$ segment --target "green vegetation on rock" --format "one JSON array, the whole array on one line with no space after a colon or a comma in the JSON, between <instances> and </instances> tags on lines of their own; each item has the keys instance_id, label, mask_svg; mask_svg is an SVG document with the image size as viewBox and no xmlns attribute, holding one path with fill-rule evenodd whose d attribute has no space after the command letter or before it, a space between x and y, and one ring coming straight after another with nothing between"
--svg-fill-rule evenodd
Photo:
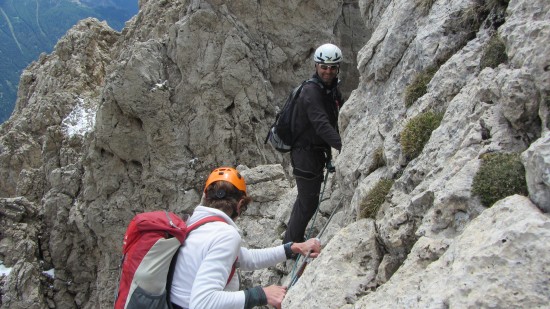
<instances>
[{"instance_id":1,"label":"green vegetation on rock","mask_svg":"<svg viewBox=\"0 0 550 309\"><path fill-rule=\"evenodd\" d=\"M384 148L380 147L375 150L375 151L373 155L373 160L370 165L368 169L368 174L372 173L373 172L379 168L385 166L386 164L384 157L383 149Z\"/></svg>"},{"instance_id":2,"label":"green vegetation on rock","mask_svg":"<svg viewBox=\"0 0 550 309\"><path fill-rule=\"evenodd\" d=\"M440 124L443 117L443 113L438 113L430 111L419 114L412 118L405 126L400 135L400 142L403 153L408 161L417 157L422 151L425 145L428 141L431 135L432 131L436 129Z\"/></svg>"},{"instance_id":3,"label":"green vegetation on rock","mask_svg":"<svg viewBox=\"0 0 550 309\"><path fill-rule=\"evenodd\" d=\"M507 62L508 58L506 52L506 47L503 40L501 39L499 35L494 35L489 41L485 47L482 53L480 61L480 68L483 69L487 67L496 68L499 64Z\"/></svg>"},{"instance_id":4,"label":"green vegetation on rock","mask_svg":"<svg viewBox=\"0 0 550 309\"><path fill-rule=\"evenodd\" d=\"M404 94L404 98L405 106L409 107L421 97L427 93L427 86L439 68L436 66L430 66L420 72L416 75L413 80L406 88Z\"/></svg>"},{"instance_id":5,"label":"green vegetation on rock","mask_svg":"<svg viewBox=\"0 0 550 309\"><path fill-rule=\"evenodd\" d=\"M527 196L528 192L526 182L524 165L521 162L519 154L491 153L482 156L482 162L480 167L474 178L472 185L472 193L480 198L482 204L487 207L492 206L497 201L511 195L518 194Z\"/></svg>"},{"instance_id":6,"label":"green vegetation on rock","mask_svg":"<svg viewBox=\"0 0 550 309\"><path fill-rule=\"evenodd\" d=\"M360 213L359 218L374 218L376 215L381 205L382 205L394 182L392 179L380 179L375 185L367 194L366 197L360 205L359 209Z\"/></svg>"}]
</instances>

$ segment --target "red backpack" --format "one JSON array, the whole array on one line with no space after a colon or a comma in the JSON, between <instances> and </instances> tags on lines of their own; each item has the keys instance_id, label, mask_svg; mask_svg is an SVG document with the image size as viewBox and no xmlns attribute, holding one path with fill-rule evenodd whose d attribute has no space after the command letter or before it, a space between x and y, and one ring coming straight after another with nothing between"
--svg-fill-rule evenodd
<instances>
[{"instance_id":1,"label":"red backpack","mask_svg":"<svg viewBox=\"0 0 550 309\"><path fill-rule=\"evenodd\" d=\"M165 211L156 211L138 214L131 221L125 233L122 251L123 255L121 267L120 283L114 309L157 308L155 309L171 308L169 301L169 289L171 284L172 274L171 265L175 264L178 249L184 242L188 233L206 223L217 221L225 222L224 218L213 216L207 217L191 225L187 226L184 220L173 213ZM235 268L233 268L229 277L228 283L234 274Z\"/></svg>"}]
</instances>

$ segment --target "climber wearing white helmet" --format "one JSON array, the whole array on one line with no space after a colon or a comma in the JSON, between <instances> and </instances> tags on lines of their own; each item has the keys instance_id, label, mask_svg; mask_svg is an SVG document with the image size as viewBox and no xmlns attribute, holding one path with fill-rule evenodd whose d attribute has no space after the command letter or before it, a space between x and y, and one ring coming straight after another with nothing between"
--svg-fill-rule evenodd
<instances>
[{"instance_id":1,"label":"climber wearing white helmet","mask_svg":"<svg viewBox=\"0 0 550 309\"><path fill-rule=\"evenodd\" d=\"M326 166L332 172L331 155L331 147L341 151L342 144L337 125L339 110L342 104L341 94L338 88L338 76L343 56L341 50L336 45L328 43L318 47L313 56L315 64L315 73L310 82L305 84L297 100L293 116L294 122L293 132L299 132L292 145L291 156L291 161L298 191L298 195L294 204L284 237L283 243L304 241L306 227L315 212L319 202L319 198L323 177L323 171Z\"/></svg>"},{"instance_id":2,"label":"climber wearing white helmet","mask_svg":"<svg viewBox=\"0 0 550 309\"><path fill-rule=\"evenodd\" d=\"M330 44L324 44L316 49L314 56L314 60L316 64L316 70L317 74L325 84L331 84L339 73L339 67L342 60L342 54L340 49L336 45Z\"/></svg>"}]
</instances>

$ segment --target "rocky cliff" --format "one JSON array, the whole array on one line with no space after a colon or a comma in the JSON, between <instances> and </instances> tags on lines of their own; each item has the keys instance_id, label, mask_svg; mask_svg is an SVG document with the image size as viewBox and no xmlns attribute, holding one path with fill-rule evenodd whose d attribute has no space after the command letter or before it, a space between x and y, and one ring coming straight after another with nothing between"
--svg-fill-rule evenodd
<instances>
[{"instance_id":1,"label":"rocky cliff","mask_svg":"<svg viewBox=\"0 0 550 309\"><path fill-rule=\"evenodd\" d=\"M290 88L313 73L311 55L317 45L330 41L341 46L346 60L341 70L346 101L338 120L344 145L341 153L334 153L336 172L329 175L312 234L322 233L324 253L309 265L298 283L289 290L283 308L544 308L549 302L550 176L550 4L545 0L285 1L139 1L140 11L119 34L93 18L81 21L59 41L53 53L41 57L22 74L15 114L0 127L0 258L9 271L2 278L2 308L111 308L117 284L122 236L130 219L137 212L162 209L188 214L199 201L202 183L210 170L219 165L240 166L255 202L239 222L248 247L278 245L296 193L287 157L264 145L265 133ZM292 263L262 271L242 273L244 285L288 283Z\"/></svg>"}]
</instances>

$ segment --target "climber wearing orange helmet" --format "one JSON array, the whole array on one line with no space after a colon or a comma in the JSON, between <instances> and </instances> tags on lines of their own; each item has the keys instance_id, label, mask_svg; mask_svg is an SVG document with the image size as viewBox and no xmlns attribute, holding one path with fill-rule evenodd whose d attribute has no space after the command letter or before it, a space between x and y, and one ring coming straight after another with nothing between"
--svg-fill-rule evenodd
<instances>
[{"instance_id":1,"label":"climber wearing orange helmet","mask_svg":"<svg viewBox=\"0 0 550 309\"><path fill-rule=\"evenodd\" d=\"M237 264L242 270L254 270L272 266L298 254L306 255L311 252L310 257L317 257L320 251L320 244L318 240L312 239L303 243L289 243L271 248L257 249L248 249L240 246L242 241L234 220L244 212L252 199L247 195L245 180L236 169L229 167L221 167L212 171L205 184L201 205L197 206L187 223L189 225L208 217L216 216L224 220L202 225L189 233L184 245L179 249L170 292L170 300L174 308L207 308L211 309L222 308L249 308L269 304L279 309L286 292L286 287L273 285L266 287L259 286L239 291L239 277L233 275Z\"/></svg>"},{"instance_id":2,"label":"climber wearing orange helmet","mask_svg":"<svg viewBox=\"0 0 550 309\"><path fill-rule=\"evenodd\" d=\"M251 198L246 195L246 184L244 179L237 170L227 167L221 167L212 171L207 180L203 191L206 200L211 207L219 209L229 214L231 219L235 220L240 214L246 210L247 206L251 201ZM235 205L235 200L238 203Z\"/></svg>"}]
</instances>

